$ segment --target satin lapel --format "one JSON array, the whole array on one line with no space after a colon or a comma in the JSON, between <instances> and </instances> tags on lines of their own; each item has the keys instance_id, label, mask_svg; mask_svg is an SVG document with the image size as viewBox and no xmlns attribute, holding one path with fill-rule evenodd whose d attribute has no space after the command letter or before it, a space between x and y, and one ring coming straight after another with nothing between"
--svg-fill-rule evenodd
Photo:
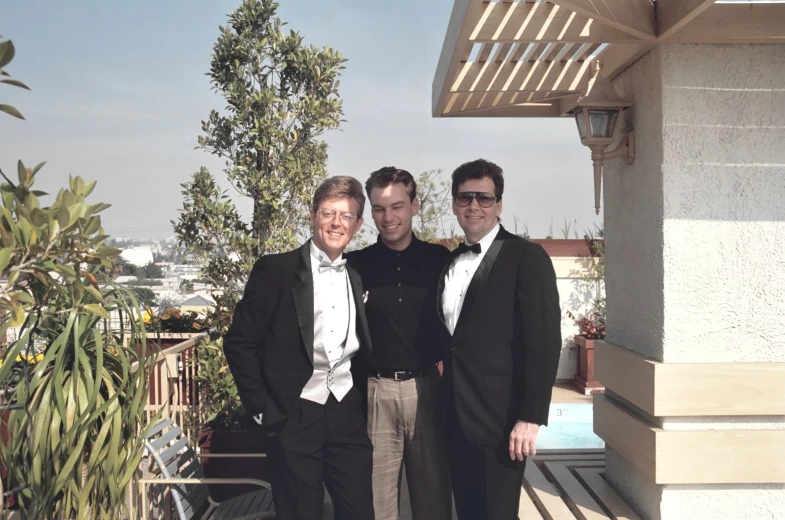
<instances>
[{"instance_id":1,"label":"satin lapel","mask_svg":"<svg viewBox=\"0 0 785 520\"><path fill-rule=\"evenodd\" d=\"M486 280L505 242L504 238L506 234L502 227L498 233L477 269L469 285L454 332L454 337L457 337L461 331L462 327L467 321L471 311L478 292Z\"/></svg>"},{"instance_id":2,"label":"satin lapel","mask_svg":"<svg viewBox=\"0 0 785 520\"><path fill-rule=\"evenodd\" d=\"M300 251L299 264L296 275L301 282L295 287L292 290L301 336L310 360L313 365L314 321L314 291L313 278L311 269L310 240L305 245L301 246Z\"/></svg>"},{"instance_id":3,"label":"satin lapel","mask_svg":"<svg viewBox=\"0 0 785 520\"><path fill-rule=\"evenodd\" d=\"M355 270L347 266L347 271L349 274L349 278L355 305L357 324L357 332L360 337L361 343L367 346L370 351L371 345L370 335L365 310L363 298L361 277Z\"/></svg>"}]
</instances>

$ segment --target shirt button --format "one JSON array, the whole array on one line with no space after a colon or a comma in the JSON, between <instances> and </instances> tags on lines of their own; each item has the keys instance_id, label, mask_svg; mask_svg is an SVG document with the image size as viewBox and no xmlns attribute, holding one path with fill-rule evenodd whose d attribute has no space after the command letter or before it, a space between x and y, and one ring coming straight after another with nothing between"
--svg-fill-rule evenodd
<instances>
[{"instance_id":1,"label":"shirt button","mask_svg":"<svg viewBox=\"0 0 785 520\"><path fill-rule=\"evenodd\" d=\"M399 267L397 267L397 270L399 271L402 269Z\"/></svg>"},{"instance_id":2,"label":"shirt button","mask_svg":"<svg viewBox=\"0 0 785 520\"><path fill-rule=\"evenodd\" d=\"M397 284L399 288L400 286L401 288L401 283L400 282Z\"/></svg>"},{"instance_id":3,"label":"shirt button","mask_svg":"<svg viewBox=\"0 0 785 520\"><path fill-rule=\"evenodd\" d=\"M401 302L402 302L402 298L399 298L398 301Z\"/></svg>"}]
</instances>

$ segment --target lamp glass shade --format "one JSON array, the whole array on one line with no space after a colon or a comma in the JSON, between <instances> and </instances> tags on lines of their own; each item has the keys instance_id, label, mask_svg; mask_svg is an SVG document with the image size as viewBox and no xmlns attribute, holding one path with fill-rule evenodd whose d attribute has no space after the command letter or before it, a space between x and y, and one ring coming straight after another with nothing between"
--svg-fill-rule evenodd
<instances>
[{"instance_id":1,"label":"lamp glass shade","mask_svg":"<svg viewBox=\"0 0 785 520\"><path fill-rule=\"evenodd\" d=\"M591 137L596 138L612 138L619 112L619 109L614 108L610 109L588 108Z\"/></svg>"},{"instance_id":2,"label":"lamp glass shade","mask_svg":"<svg viewBox=\"0 0 785 520\"><path fill-rule=\"evenodd\" d=\"M587 135L586 128L586 120L583 108L579 110L574 114L578 129L581 140L585 140Z\"/></svg>"}]
</instances>

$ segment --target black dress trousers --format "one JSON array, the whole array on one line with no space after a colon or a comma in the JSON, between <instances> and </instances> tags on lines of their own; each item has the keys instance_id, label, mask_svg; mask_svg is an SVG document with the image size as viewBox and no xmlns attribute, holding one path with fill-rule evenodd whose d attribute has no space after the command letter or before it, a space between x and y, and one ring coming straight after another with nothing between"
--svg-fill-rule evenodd
<instances>
[{"instance_id":1,"label":"black dress trousers","mask_svg":"<svg viewBox=\"0 0 785 520\"><path fill-rule=\"evenodd\" d=\"M445 440L456 511L459 520L517 520L526 459L522 462L509 459L509 438L503 438L496 446L487 446L473 443L467 440L461 429L453 408L446 423Z\"/></svg>"},{"instance_id":2,"label":"black dress trousers","mask_svg":"<svg viewBox=\"0 0 785 520\"><path fill-rule=\"evenodd\" d=\"M372 478L373 448L368 436L361 393L354 387L339 403L331 393L324 406L301 398L297 409L283 423L267 432L268 457L271 471L271 482L277 518L281 520L317 520L321 518L324 499L324 485L329 492L334 506L335 520L373 520Z\"/></svg>"}]
</instances>

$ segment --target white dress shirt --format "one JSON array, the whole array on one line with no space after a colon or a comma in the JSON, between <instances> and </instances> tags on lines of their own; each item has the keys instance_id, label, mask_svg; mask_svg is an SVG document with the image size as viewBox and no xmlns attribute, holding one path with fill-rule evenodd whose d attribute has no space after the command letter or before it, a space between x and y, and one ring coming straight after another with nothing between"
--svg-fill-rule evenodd
<instances>
[{"instance_id":1,"label":"white dress shirt","mask_svg":"<svg viewBox=\"0 0 785 520\"><path fill-rule=\"evenodd\" d=\"M478 254L470 251L462 254L454 259L446 275L441 305L447 327L450 333L454 333L462 308L467 290L479 266L498 233L501 225L497 222L496 226L484 237L479 242L482 251ZM467 245L474 245L467 242Z\"/></svg>"},{"instance_id":2,"label":"white dress shirt","mask_svg":"<svg viewBox=\"0 0 785 520\"><path fill-rule=\"evenodd\" d=\"M345 260L338 259L334 262L311 241L311 268L313 277L314 293L314 339L321 337L331 368L342 356L349 323L349 298L350 288L345 267ZM332 269L323 269L319 267L321 262L344 265L340 270Z\"/></svg>"}]
</instances>

